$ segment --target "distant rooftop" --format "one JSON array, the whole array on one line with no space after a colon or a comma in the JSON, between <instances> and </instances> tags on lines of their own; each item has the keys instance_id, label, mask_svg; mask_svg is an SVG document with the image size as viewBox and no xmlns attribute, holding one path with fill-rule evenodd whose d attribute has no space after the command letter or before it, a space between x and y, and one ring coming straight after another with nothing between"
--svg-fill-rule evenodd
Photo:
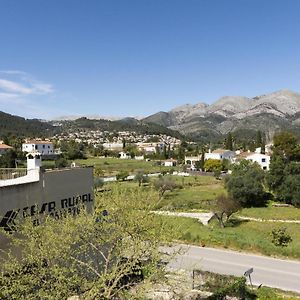
<instances>
[{"instance_id":1,"label":"distant rooftop","mask_svg":"<svg viewBox=\"0 0 300 300\"><path fill-rule=\"evenodd\" d=\"M24 144L53 144L52 142L48 141L34 140L30 140L23 143Z\"/></svg>"},{"instance_id":2,"label":"distant rooftop","mask_svg":"<svg viewBox=\"0 0 300 300\"><path fill-rule=\"evenodd\" d=\"M10 145L2 144L0 142L0 149L13 149L13 147L9 146Z\"/></svg>"},{"instance_id":3,"label":"distant rooftop","mask_svg":"<svg viewBox=\"0 0 300 300\"><path fill-rule=\"evenodd\" d=\"M215 154L219 153L223 153L227 151L231 151L232 150L222 149L217 149L211 152L213 153L217 153Z\"/></svg>"}]
</instances>

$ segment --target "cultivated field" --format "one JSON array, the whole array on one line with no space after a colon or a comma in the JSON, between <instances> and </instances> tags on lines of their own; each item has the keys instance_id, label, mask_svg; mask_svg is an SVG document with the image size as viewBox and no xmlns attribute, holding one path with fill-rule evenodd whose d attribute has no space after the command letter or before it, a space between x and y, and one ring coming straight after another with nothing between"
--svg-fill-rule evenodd
<instances>
[{"instance_id":1,"label":"cultivated field","mask_svg":"<svg viewBox=\"0 0 300 300\"><path fill-rule=\"evenodd\" d=\"M288 223L272 222L272 220L300 220L300 209L292 207L273 207L270 202L269 207L257 208L246 208L235 214L230 222L223 229L219 227L216 221L211 221L208 226L204 226L196 220L182 217L176 217L162 216L165 220L174 230L174 239L180 241L199 245L220 247L259 253L267 255L293 258L300 259L300 224ZM226 192L224 188L224 184L222 180L218 180L211 176L192 176L188 177L172 176L167 175L178 184L179 187L172 191L167 191L158 203L155 209L160 210L187 212L210 211L214 199L219 195ZM92 164L103 169L106 174L112 174L120 170L126 170L134 174L135 170L142 169L146 170L150 172L159 171L159 166L154 166L152 162L130 161L114 159L95 159L82 161L87 164ZM286 227L293 240L287 247L281 247L275 246L272 242L271 231L280 227ZM120 185L125 185L129 188L133 189L154 190L153 183L158 178L152 178L150 183L138 188L138 182L121 182L111 183L104 186L110 189ZM239 216L261 219L260 222L251 220L240 220Z\"/></svg>"},{"instance_id":2,"label":"cultivated field","mask_svg":"<svg viewBox=\"0 0 300 300\"><path fill-rule=\"evenodd\" d=\"M142 161L131 159L106 158L89 158L82 160L76 160L75 162L82 165L86 165L93 166L98 169L102 171L104 176L115 175L121 171L126 171L130 174L135 174L138 170L142 170L146 173L152 173L166 171L168 171L172 168L170 167L159 166L160 161ZM171 169L176 170L174 167Z\"/></svg>"}]
</instances>

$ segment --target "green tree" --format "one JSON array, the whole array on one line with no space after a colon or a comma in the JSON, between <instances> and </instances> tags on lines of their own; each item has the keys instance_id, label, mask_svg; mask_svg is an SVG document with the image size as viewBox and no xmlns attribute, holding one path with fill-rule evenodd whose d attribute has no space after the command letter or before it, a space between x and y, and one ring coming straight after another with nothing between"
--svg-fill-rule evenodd
<instances>
[{"instance_id":1,"label":"green tree","mask_svg":"<svg viewBox=\"0 0 300 300\"><path fill-rule=\"evenodd\" d=\"M50 217L44 217L43 221L39 226L35 226L29 217L24 223L17 224L18 234L7 234L6 236L14 246L18 247L18 251L8 250L0 256L1 269L0 274L0 298L16 300L55 299L66 299L73 295L78 295L82 299L124 299L130 288L135 287L135 294L132 298L143 298L140 294L152 282L161 280L164 270L157 267L161 258L160 247L162 243L169 240L169 229L165 225L162 218L154 216L151 212L157 204L157 194L150 192L145 193L142 189L132 190L117 188L108 193L102 193L97 196L97 202L94 212L90 214L81 209L76 217L67 214L57 220Z\"/></svg>"},{"instance_id":2,"label":"green tree","mask_svg":"<svg viewBox=\"0 0 300 300\"><path fill-rule=\"evenodd\" d=\"M277 200L292 204L296 206L300 206L300 174L299 159L300 157L299 146L295 137L293 134L287 132L283 132L274 136L274 142L273 153L271 158L270 169L267 175L267 181L269 189L275 194Z\"/></svg>"},{"instance_id":3,"label":"green tree","mask_svg":"<svg viewBox=\"0 0 300 300\"><path fill-rule=\"evenodd\" d=\"M205 171L210 172L221 171L222 169L222 162L220 160L214 159L209 159L205 161L204 166Z\"/></svg>"},{"instance_id":4,"label":"green tree","mask_svg":"<svg viewBox=\"0 0 300 300\"><path fill-rule=\"evenodd\" d=\"M230 131L227 135L225 142L225 147L227 150L231 150L232 152L233 148L233 139L232 134Z\"/></svg>"},{"instance_id":5,"label":"green tree","mask_svg":"<svg viewBox=\"0 0 300 300\"><path fill-rule=\"evenodd\" d=\"M257 148L262 146L262 142L263 140L261 131L259 131L261 130L257 131L256 138L256 146Z\"/></svg>"},{"instance_id":6,"label":"green tree","mask_svg":"<svg viewBox=\"0 0 300 300\"><path fill-rule=\"evenodd\" d=\"M226 195L222 194L217 197L215 205L214 204L213 211L214 215L218 221L221 228L224 228L226 223L228 222L230 218L233 214L241 209L241 206L239 202Z\"/></svg>"},{"instance_id":7,"label":"green tree","mask_svg":"<svg viewBox=\"0 0 300 300\"><path fill-rule=\"evenodd\" d=\"M283 182L280 186L280 188L277 192L278 199L287 203L300 207L300 166L298 162L291 162L285 167L284 172L284 178Z\"/></svg>"},{"instance_id":8,"label":"green tree","mask_svg":"<svg viewBox=\"0 0 300 300\"><path fill-rule=\"evenodd\" d=\"M202 147L201 152L201 169L203 172L205 160L205 149L206 148Z\"/></svg>"},{"instance_id":9,"label":"green tree","mask_svg":"<svg viewBox=\"0 0 300 300\"><path fill-rule=\"evenodd\" d=\"M138 170L134 178L135 181L137 181L139 186L140 186L145 183L148 183L149 182L149 178L148 177L144 172L143 170Z\"/></svg>"},{"instance_id":10,"label":"green tree","mask_svg":"<svg viewBox=\"0 0 300 300\"><path fill-rule=\"evenodd\" d=\"M285 158L284 160L283 156L277 155L273 155L272 154L270 162L269 171L266 177L266 181L270 190L274 191L276 193L281 190L281 186L284 180L284 171L286 163Z\"/></svg>"},{"instance_id":11,"label":"green tree","mask_svg":"<svg viewBox=\"0 0 300 300\"><path fill-rule=\"evenodd\" d=\"M55 167L58 168L63 168L68 166L68 160L62 157L61 157L56 160L55 161Z\"/></svg>"},{"instance_id":12,"label":"green tree","mask_svg":"<svg viewBox=\"0 0 300 300\"><path fill-rule=\"evenodd\" d=\"M17 154L15 150L9 150L4 153L5 154L0 155L0 168L15 168L16 166L16 164Z\"/></svg>"},{"instance_id":13,"label":"green tree","mask_svg":"<svg viewBox=\"0 0 300 300\"><path fill-rule=\"evenodd\" d=\"M81 159L86 158L84 152L84 145L81 143L77 143L76 141L72 140L70 141L63 141L60 146L62 152L64 157L69 160Z\"/></svg>"},{"instance_id":14,"label":"green tree","mask_svg":"<svg viewBox=\"0 0 300 300\"><path fill-rule=\"evenodd\" d=\"M127 171L123 170L121 171L116 175L116 179L119 181L125 181L129 175L129 173Z\"/></svg>"},{"instance_id":15,"label":"green tree","mask_svg":"<svg viewBox=\"0 0 300 300\"><path fill-rule=\"evenodd\" d=\"M174 182L171 178L167 177L160 177L154 182L154 186L157 191L159 191L160 199L164 195L166 191L173 191L177 186L176 182Z\"/></svg>"},{"instance_id":16,"label":"green tree","mask_svg":"<svg viewBox=\"0 0 300 300\"><path fill-rule=\"evenodd\" d=\"M267 198L266 197L267 195L264 189L263 183L264 181L264 173L261 169L259 165L251 162L247 160L242 160L239 164L234 166L233 169L232 174L226 178L225 182L225 186L227 190L230 197L235 200L239 202L242 207L259 206L265 206Z\"/></svg>"},{"instance_id":17,"label":"green tree","mask_svg":"<svg viewBox=\"0 0 300 300\"><path fill-rule=\"evenodd\" d=\"M284 157L287 161L294 160L299 160L300 158L300 149L298 145L297 146L297 141L296 136L289 132L281 132L275 135L274 134L273 141L274 142L273 151L274 155L279 155Z\"/></svg>"}]
</instances>

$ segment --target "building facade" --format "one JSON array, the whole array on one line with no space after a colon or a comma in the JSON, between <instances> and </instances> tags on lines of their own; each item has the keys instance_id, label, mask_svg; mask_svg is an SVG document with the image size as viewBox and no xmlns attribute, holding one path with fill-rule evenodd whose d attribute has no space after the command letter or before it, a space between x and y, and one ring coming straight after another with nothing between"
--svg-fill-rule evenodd
<instances>
[{"instance_id":1,"label":"building facade","mask_svg":"<svg viewBox=\"0 0 300 300\"><path fill-rule=\"evenodd\" d=\"M13 227L17 218L20 219L28 217L32 217L34 221L38 223L41 215L46 214L50 214L56 218L60 217L62 213L68 212L72 214L76 214L80 203L85 205L90 212L93 208L94 201L93 186L93 167L84 168L78 167L73 168L57 169L44 171L40 168L41 162L41 158L39 154L28 154L27 170L26 174L22 173L22 176L14 178L15 176L5 180L0 180L0 226L8 230ZM1 247L1 235L0 237L0 249Z\"/></svg>"},{"instance_id":2,"label":"building facade","mask_svg":"<svg viewBox=\"0 0 300 300\"><path fill-rule=\"evenodd\" d=\"M221 160L226 159L231 161L233 160L235 156L235 152L230 150L221 149L217 149L213 151L209 151L208 153L205 153L205 160L210 159L214 159Z\"/></svg>"},{"instance_id":3,"label":"building facade","mask_svg":"<svg viewBox=\"0 0 300 300\"><path fill-rule=\"evenodd\" d=\"M54 150L54 146L52 142L47 141L43 141L31 140L32 141L28 141L22 144L22 151L28 153L33 153L37 152L41 154L42 156L47 155L53 155L55 154Z\"/></svg>"}]
</instances>

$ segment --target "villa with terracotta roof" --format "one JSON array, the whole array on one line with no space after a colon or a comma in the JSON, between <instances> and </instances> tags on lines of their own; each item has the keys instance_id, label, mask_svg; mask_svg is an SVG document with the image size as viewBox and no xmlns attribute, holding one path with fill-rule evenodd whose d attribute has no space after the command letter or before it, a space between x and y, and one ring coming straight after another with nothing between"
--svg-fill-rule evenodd
<instances>
[{"instance_id":1,"label":"villa with terracotta roof","mask_svg":"<svg viewBox=\"0 0 300 300\"><path fill-rule=\"evenodd\" d=\"M242 152L236 156L236 162L238 162L243 159L249 160L250 161L255 162L260 165L260 167L264 170L269 170L270 160L271 159L270 155L258 153L256 152L252 152L248 151L250 152Z\"/></svg>"},{"instance_id":2,"label":"villa with terracotta roof","mask_svg":"<svg viewBox=\"0 0 300 300\"><path fill-rule=\"evenodd\" d=\"M55 154L54 150L54 146L52 142L48 141L34 140L30 140L25 142L22 144L22 150L23 152L32 153L40 153L42 156L47 155L53 155Z\"/></svg>"},{"instance_id":3,"label":"villa with terracotta roof","mask_svg":"<svg viewBox=\"0 0 300 300\"><path fill-rule=\"evenodd\" d=\"M14 148L10 146L3 143L1 144L0 145L0 155L5 154L8 150L12 150Z\"/></svg>"}]
</instances>

